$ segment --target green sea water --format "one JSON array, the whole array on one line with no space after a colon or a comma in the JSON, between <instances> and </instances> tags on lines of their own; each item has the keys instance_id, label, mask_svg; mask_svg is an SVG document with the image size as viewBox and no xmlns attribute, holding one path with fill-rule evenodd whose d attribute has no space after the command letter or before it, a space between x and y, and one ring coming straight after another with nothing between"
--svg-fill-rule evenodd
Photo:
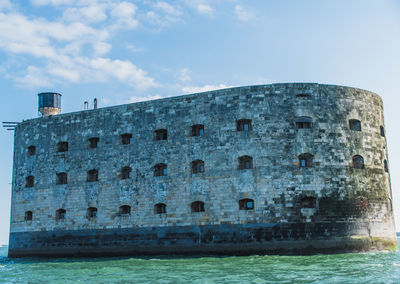
<instances>
[{"instance_id":1,"label":"green sea water","mask_svg":"<svg viewBox=\"0 0 400 284\"><path fill-rule=\"evenodd\" d=\"M156 257L106 258L63 258L55 259L35 258L13 259L7 258L7 247L0 247L0 283L400 283L400 251L389 252L304 256L256 256L234 257L172 257L168 258L163 256Z\"/></svg>"}]
</instances>

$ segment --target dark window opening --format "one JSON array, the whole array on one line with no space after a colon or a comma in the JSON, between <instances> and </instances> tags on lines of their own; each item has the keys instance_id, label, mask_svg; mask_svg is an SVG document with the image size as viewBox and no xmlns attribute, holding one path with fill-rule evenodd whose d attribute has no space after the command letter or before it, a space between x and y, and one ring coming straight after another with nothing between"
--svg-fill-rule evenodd
<instances>
[{"instance_id":1,"label":"dark window opening","mask_svg":"<svg viewBox=\"0 0 400 284\"><path fill-rule=\"evenodd\" d=\"M198 124L196 125L194 125L190 128L192 128L192 136L204 136L204 125Z\"/></svg>"},{"instance_id":2,"label":"dark window opening","mask_svg":"<svg viewBox=\"0 0 400 284\"><path fill-rule=\"evenodd\" d=\"M298 117L300 118L296 118L296 127L299 129L307 129L311 128L312 124L312 118L308 117Z\"/></svg>"},{"instance_id":3,"label":"dark window opening","mask_svg":"<svg viewBox=\"0 0 400 284\"><path fill-rule=\"evenodd\" d=\"M96 218L97 216L97 208L93 207L89 207L87 210L87 216L89 219L92 218Z\"/></svg>"},{"instance_id":4,"label":"dark window opening","mask_svg":"<svg viewBox=\"0 0 400 284\"><path fill-rule=\"evenodd\" d=\"M155 140L167 140L168 138L168 134L167 129L157 129L159 130L155 130Z\"/></svg>"},{"instance_id":5,"label":"dark window opening","mask_svg":"<svg viewBox=\"0 0 400 284\"><path fill-rule=\"evenodd\" d=\"M87 182L93 182L98 181L98 171L96 169L92 169L87 172Z\"/></svg>"},{"instance_id":6,"label":"dark window opening","mask_svg":"<svg viewBox=\"0 0 400 284\"><path fill-rule=\"evenodd\" d=\"M206 211L204 209L204 202L200 201L196 201L191 203L191 211L194 212L202 212Z\"/></svg>"},{"instance_id":7,"label":"dark window opening","mask_svg":"<svg viewBox=\"0 0 400 284\"><path fill-rule=\"evenodd\" d=\"M59 220L64 220L66 216L66 210L64 209L58 209L56 212L56 219Z\"/></svg>"},{"instance_id":8,"label":"dark window opening","mask_svg":"<svg viewBox=\"0 0 400 284\"><path fill-rule=\"evenodd\" d=\"M313 155L312 155L308 153L304 153L300 155L299 156L299 167L306 167L304 168L312 167L313 163Z\"/></svg>"},{"instance_id":9,"label":"dark window opening","mask_svg":"<svg viewBox=\"0 0 400 284\"><path fill-rule=\"evenodd\" d=\"M59 142L57 145L57 152L67 152L68 150L68 142Z\"/></svg>"},{"instance_id":10,"label":"dark window opening","mask_svg":"<svg viewBox=\"0 0 400 284\"><path fill-rule=\"evenodd\" d=\"M30 176L26 177L26 187L33 187L34 185L34 176Z\"/></svg>"},{"instance_id":11,"label":"dark window opening","mask_svg":"<svg viewBox=\"0 0 400 284\"><path fill-rule=\"evenodd\" d=\"M238 164L238 169L241 170L248 169L252 169L253 167L253 158L249 156L242 156L238 158L239 166Z\"/></svg>"},{"instance_id":12,"label":"dark window opening","mask_svg":"<svg viewBox=\"0 0 400 284\"><path fill-rule=\"evenodd\" d=\"M204 171L204 161L200 160L194 160L196 161L192 161L191 164L192 173L194 174L199 173L203 173Z\"/></svg>"},{"instance_id":13,"label":"dark window opening","mask_svg":"<svg viewBox=\"0 0 400 284\"><path fill-rule=\"evenodd\" d=\"M154 206L154 213L157 214L162 214L166 213L166 204L160 203L156 204Z\"/></svg>"},{"instance_id":14,"label":"dark window opening","mask_svg":"<svg viewBox=\"0 0 400 284\"><path fill-rule=\"evenodd\" d=\"M301 208L316 208L316 198L312 197L303 197L301 200Z\"/></svg>"},{"instance_id":15,"label":"dark window opening","mask_svg":"<svg viewBox=\"0 0 400 284\"><path fill-rule=\"evenodd\" d=\"M64 172L60 172L62 173L57 173L56 176L56 184L59 185L63 184L67 184L67 174Z\"/></svg>"},{"instance_id":16,"label":"dark window opening","mask_svg":"<svg viewBox=\"0 0 400 284\"><path fill-rule=\"evenodd\" d=\"M33 217L33 215L32 211L26 211L25 214L24 220L27 221L32 221Z\"/></svg>"},{"instance_id":17,"label":"dark window opening","mask_svg":"<svg viewBox=\"0 0 400 284\"><path fill-rule=\"evenodd\" d=\"M97 137L93 137L88 139L89 143L89 147L92 148L98 148L99 146L99 138Z\"/></svg>"},{"instance_id":18,"label":"dark window opening","mask_svg":"<svg viewBox=\"0 0 400 284\"><path fill-rule=\"evenodd\" d=\"M130 215L131 211L131 207L128 205L123 205L119 207L119 214L123 216L126 215Z\"/></svg>"},{"instance_id":19,"label":"dark window opening","mask_svg":"<svg viewBox=\"0 0 400 284\"><path fill-rule=\"evenodd\" d=\"M359 155L356 155L352 157L353 167L359 169L364 169L364 161L363 157Z\"/></svg>"},{"instance_id":20,"label":"dark window opening","mask_svg":"<svg viewBox=\"0 0 400 284\"><path fill-rule=\"evenodd\" d=\"M154 165L154 176L166 176L167 174L167 165L162 163L161 163Z\"/></svg>"},{"instance_id":21,"label":"dark window opening","mask_svg":"<svg viewBox=\"0 0 400 284\"><path fill-rule=\"evenodd\" d=\"M132 134L128 133L126 134L122 134L121 137L121 143L125 145L127 144L131 144L132 140Z\"/></svg>"},{"instance_id":22,"label":"dark window opening","mask_svg":"<svg viewBox=\"0 0 400 284\"><path fill-rule=\"evenodd\" d=\"M132 168L130 167L123 167L121 171L121 179L129 179L130 177L131 171L132 173Z\"/></svg>"},{"instance_id":23,"label":"dark window opening","mask_svg":"<svg viewBox=\"0 0 400 284\"><path fill-rule=\"evenodd\" d=\"M387 160L384 160L384 171L387 172L388 172L388 164Z\"/></svg>"},{"instance_id":24,"label":"dark window opening","mask_svg":"<svg viewBox=\"0 0 400 284\"><path fill-rule=\"evenodd\" d=\"M350 130L357 131L361 131L361 123L360 121L355 119L351 119L350 121L349 119L349 126Z\"/></svg>"},{"instance_id":25,"label":"dark window opening","mask_svg":"<svg viewBox=\"0 0 400 284\"><path fill-rule=\"evenodd\" d=\"M28 155L31 156L35 155L36 153L36 147L32 145L27 148L28 150Z\"/></svg>"},{"instance_id":26,"label":"dark window opening","mask_svg":"<svg viewBox=\"0 0 400 284\"><path fill-rule=\"evenodd\" d=\"M252 129L252 121L248 119L241 119L237 121L237 131L251 131Z\"/></svg>"},{"instance_id":27,"label":"dark window opening","mask_svg":"<svg viewBox=\"0 0 400 284\"><path fill-rule=\"evenodd\" d=\"M385 137L385 131L383 126L380 126L380 135L383 137Z\"/></svg>"},{"instance_id":28,"label":"dark window opening","mask_svg":"<svg viewBox=\"0 0 400 284\"><path fill-rule=\"evenodd\" d=\"M311 94L303 93L298 93L300 94L296 94L296 98L310 98L311 96Z\"/></svg>"},{"instance_id":29,"label":"dark window opening","mask_svg":"<svg viewBox=\"0 0 400 284\"><path fill-rule=\"evenodd\" d=\"M242 199L240 200L239 201L239 210L253 210L254 208L254 200L250 199Z\"/></svg>"}]
</instances>

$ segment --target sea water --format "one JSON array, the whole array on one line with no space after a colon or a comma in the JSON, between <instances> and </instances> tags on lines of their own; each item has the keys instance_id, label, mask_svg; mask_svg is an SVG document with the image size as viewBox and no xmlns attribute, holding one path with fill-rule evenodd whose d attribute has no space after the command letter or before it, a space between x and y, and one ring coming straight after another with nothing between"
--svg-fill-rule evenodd
<instances>
[{"instance_id":1,"label":"sea water","mask_svg":"<svg viewBox=\"0 0 400 284\"><path fill-rule=\"evenodd\" d=\"M260 256L256 255L235 257L184 257L174 256L107 258L29 258L13 259L7 258L7 247L0 247L0 283L352 283L400 283L400 251L386 252L304 256Z\"/></svg>"}]
</instances>

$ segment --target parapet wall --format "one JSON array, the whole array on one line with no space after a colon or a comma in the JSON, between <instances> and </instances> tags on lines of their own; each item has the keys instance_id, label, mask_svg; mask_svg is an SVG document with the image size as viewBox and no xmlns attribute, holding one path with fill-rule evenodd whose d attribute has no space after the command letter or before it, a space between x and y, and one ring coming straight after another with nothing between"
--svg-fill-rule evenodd
<instances>
[{"instance_id":1,"label":"parapet wall","mask_svg":"<svg viewBox=\"0 0 400 284\"><path fill-rule=\"evenodd\" d=\"M24 121L16 127L15 140L11 225L11 233L115 229L254 224L358 222L380 224L360 229L371 238L395 238L389 174L387 170L387 153L381 97L373 93L355 88L320 84L294 83L240 87L145 102L46 117ZM154 165L164 163L167 167L166 176L154 176ZM251 120L250 131L238 131L237 121L243 119ZM190 164L196 160L204 161L204 172L194 173ZM242 169L238 159L244 156L252 157L252 167ZM192 125L204 125L204 136L192 136ZM167 140L155 140L156 129L167 129ZM204 202L204 212L193 212L191 205L195 201ZM88 170L98 170L98 181L87 182ZM67 183L56 185L57 173L67 173ZM253 199L253 208L240 208L239 200ZM350 130L349 123L352 119L360 121L361 131ZM302 165L300 154L311 154L311 164ZM132 134L131 144L121 144L121 134ZM57 152L58 142L68 142L68 152ZM363 168L354 167L353 156L363 157ZM88 138L99 137L98 148L90 148ZM154 207L158 203L166 204L165 213L157 214ZM89 207L97 208L97 216L89 219L87 211ZM121 179L123 166L132 170L127 179ZM120 213L121 205L130 205L130 214ZM26 186L27 176L34 176L34 185ZM34 145L35 155L27 155L28 147ZM65 215L61 218L55 213L59 209L65 209ZM32 220L25 220L27 211L32 211Z\"/></svg>"}]
</instances>

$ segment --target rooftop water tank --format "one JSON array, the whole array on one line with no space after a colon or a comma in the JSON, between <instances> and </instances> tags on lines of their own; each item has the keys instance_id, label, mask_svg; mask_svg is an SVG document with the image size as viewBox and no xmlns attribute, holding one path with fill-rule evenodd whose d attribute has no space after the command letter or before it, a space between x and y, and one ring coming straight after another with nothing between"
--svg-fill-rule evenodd
<instances>
[{"instance_id":1,"label":"rooftop water tank","mask_svg":"<svg viewBox=\"0 0 400 284\"><path fill-rule=\"evenodd\" d=\"M55 115L61 112L61 94L57 93L45 92L43 93L39 93L38 96L38 109L42 116Z\"/></svg>"}]
</instances>

